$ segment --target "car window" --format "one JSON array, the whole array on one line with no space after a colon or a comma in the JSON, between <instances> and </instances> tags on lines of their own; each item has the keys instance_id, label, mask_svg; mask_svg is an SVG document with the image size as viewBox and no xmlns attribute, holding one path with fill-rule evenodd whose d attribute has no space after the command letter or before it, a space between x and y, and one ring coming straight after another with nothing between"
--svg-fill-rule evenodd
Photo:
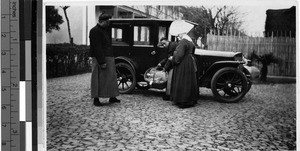
<instances>
[{"instance_id":1,"label":"car window","mask_svg":"<svg viewBox=\"0 0 300 151\"><path fill-rule=\"evenodd\" d=\"M134 26L134 45L150 45L150 36L149 27L147 26Z\"/></svg>"},{"instance_id":2,"label":"car window","mask_svg":"<svg viewBox=\"0 0 300 151\"><path fill-rule=\"evenodd\" d=\"M126 26L122 27L124 28L120 27L112 27L112 32L111 30L112 36L112 44L117 45L129 45L129 41L128 38L125 37L128 37L128 32L126 32Z\"/></svg>"}]
</instances>

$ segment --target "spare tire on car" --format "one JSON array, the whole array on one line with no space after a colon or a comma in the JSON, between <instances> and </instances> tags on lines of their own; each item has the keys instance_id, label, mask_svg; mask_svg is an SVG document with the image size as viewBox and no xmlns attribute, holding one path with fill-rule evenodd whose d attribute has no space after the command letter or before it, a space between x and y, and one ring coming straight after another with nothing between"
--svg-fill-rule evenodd
<instances>
[{"instance_id":1,"label":"spare tire on car","mask_svg":"<svg viewBox=\"0 0 300 151\"><path fill-rule=\"evenodd\" d=\"M144 80L150 84L148 85L152 88L162 89L166 88L167 83L168 73L166 71L160 70L159 71L156 67L152 67L150 68L145 72L144 76Z\"/></svg>"}]
</instances>

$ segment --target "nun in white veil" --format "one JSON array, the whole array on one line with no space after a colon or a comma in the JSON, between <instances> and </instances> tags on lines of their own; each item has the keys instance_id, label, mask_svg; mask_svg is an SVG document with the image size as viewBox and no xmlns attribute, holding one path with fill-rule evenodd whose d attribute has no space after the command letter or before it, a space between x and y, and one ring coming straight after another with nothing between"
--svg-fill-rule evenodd
<instances>
[{"instance_id":1,"label":"nun in white veil","mask_svg":"<svg viewBox=\"0 0 300 151\"><path fill-rule=\"evenodd\" d=\"M176 105L180 108L186 108L194 106L197 102L199 95L199 91L196 73L197 71L197 67L194 55L195 47L191 37L187 34L194 26L194 25L183 20L177 20L171 23L170 30L170 34L178 37L179 43L174 52L173 57L168 58L172 61L174 70L173 73L171 88L170 100Z\"/></svg>"}]
</instances>

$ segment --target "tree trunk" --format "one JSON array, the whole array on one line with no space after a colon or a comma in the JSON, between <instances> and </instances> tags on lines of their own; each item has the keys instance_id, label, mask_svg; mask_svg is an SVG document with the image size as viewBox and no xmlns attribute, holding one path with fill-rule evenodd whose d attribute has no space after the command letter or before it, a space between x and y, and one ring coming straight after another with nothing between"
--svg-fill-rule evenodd
<instances>
[{"instance_id":1,"label":"tree trunk","mask_svg":"<svg viewBox=\"0 0 300 151\"><path fill-rule=\"evenodd\" d=\"M203 49L207 49L206 50L208 49L207 40L207 35L203 35L202 39L201 37L201 42L204 46L203 45Z\"/></svg>"},{"instance_id":2,"label":"tree trunk","mask_svg":"<svg viewBox=\"0 0 300 151\"><path fill-rule=\"evenodd\" d=\"M267 64L261 64L263 65L261 71L261 75L260 80L264 82L268 81L267 80L268 66Z\"/></svg>"},{"instance_id":3,"label":"tree trunk","mask_svg":"<svg viewBox=\"0 0 300 151\"><path fill-rule=\"evenodd\" d=\"M73 45L73 37L71 36L70 25L66 10L68 10L66 9L70 7L68 6L64 6L63 8L65 17L67 21L67 23L69 38L70 44Z\"/></svg>"}]
</instances>

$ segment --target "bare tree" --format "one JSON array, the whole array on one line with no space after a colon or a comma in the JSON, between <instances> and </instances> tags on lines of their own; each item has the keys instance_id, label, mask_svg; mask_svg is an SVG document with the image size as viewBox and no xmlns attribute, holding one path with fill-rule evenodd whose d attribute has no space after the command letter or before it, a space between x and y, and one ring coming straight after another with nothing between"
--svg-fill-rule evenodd
<instances>
[{"instance_id":1,"label":"bare tree","mask_svg":"<svg viewBox=\"0 0 300 151\"><path fill-rule=\"evenodd\" d=\"M226 6L218 7L214 6L209 8L203 6L197 7L191 6L193 7L182 7L183 18L197 23L200 25L198 26L197 27L198 33L200 34L201 40L204 46L204 48L207 47L206 42L207 35L210 31L211 32L215 34L225 35L229 32L234 33L241 32L243 31L242 26L243 22L242 17L243 19L243 13L239 12L237 7Z\"/></svg>"},{"instance_id":2,"label":"bare tree","mask_svg":"<svg viewBox=\"0 0 300 151\"><path fill-rule=\"evenodd\" d=\"M73 37L71 35L70 27L69 18L68 18L66 10L71 6L61 6L62 10L63 9L65 17L67 22L68 32L70 44L73 45Z\"/></svg>"},{"instance_id":3,"label":"bare tree","mask_svg":"<svg viewBox=\"0 0 300 151\"><path fill-rule=\"evenodd\" d=\"M222 35L226 35L231 34L231 35L235 32L243 32L242 25L244 21L242 20L243 18L243 13L239 12L237 7L227 6L222 6L224 7L217 8L217 16L215 22L215 29L219 30L220 33L218 34Z\"/></svg>"}]
</instances>

